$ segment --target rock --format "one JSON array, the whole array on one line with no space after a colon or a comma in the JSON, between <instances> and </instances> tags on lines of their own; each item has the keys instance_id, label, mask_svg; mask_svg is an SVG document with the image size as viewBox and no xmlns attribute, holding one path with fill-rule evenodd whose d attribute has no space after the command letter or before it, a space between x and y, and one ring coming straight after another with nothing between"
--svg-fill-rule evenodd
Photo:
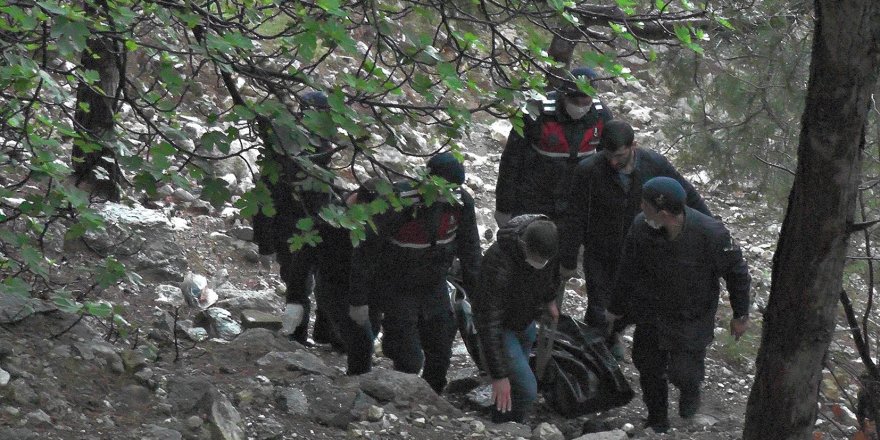
<instances>
[{"instance_id":1,"label":"rock","mask_svg":"<svg viewBox=\"0 0 880 440\"><path fill-rule=\"evenodd\" d=\"M350 377L343 377L334 382L329 377L310 375L299 378L296 383L306 396L309 402L309 416L319 423L343 429L347 427L349 423L357 421L367 408L371 405L375 405L376 401L359 390L357 379Z\"/></svg>"},{"instance_id":2,"label":"rock","mask_svg":"<svg viewBox=\"0 0 880 440\"><path fill-rule=\"evenodd\" d=\"M12 399L17 403L22 405L33 404L39 404L39 397L37 394L28 384L23 378L17 378L10 383L10 387L12 392Z\"/></svg>"},{"instance_id":3,"label":"rock","mask_svg":"<svg viewBox=\"0 0 880 440\"><path fill-rule=\"evenodd\" d=\"M146 356L143 352L129 349L124 349L120 355L121 359L126 371L137 373L142 370L147 366L148 360Z\"/></svg>"},{"instance_id":4,"label":"rock","mask_svg":"<svg viewBox=\"0 0 880 440\"><path fill-rule=\"evenodd\" d=\"M235 314L239 314L245 310L256 310L268 313L277 313L276 311L281 309L283 303L281 298L271 289L259 290L223 289L216 289L219 299L216 305L231 311Z\"/></svg>"},{"instance_id":5,"label":"rock","mask_svg":"<svg viewBox=\"0 0 880 440\"><path fill-rule=\"evenodd\" d=\"M300 415L308 415L309 407L308 399L302 391L296 388L284 388L277 391L276 400L289 414Z\"/></svg>"},{"instance_id":6,"label":"rock","mask_svg":"<svg viewBox=\"0 0 880 440\"><path fill-rule=\"evenodd\" d=\"M134 384L129 384L123 388L120 397L121 401L131 407L138 406L150 401L152 394L150 390L142 385Z\"/></svg>"},{"instance_id":7,"label":"rock","mask_svg":"<svg viewBox=\"0 0 880 440\"><path fill-rule=\"evenodd\" d=\"M720 421L716 417L706 414L702 414L698 413L693 417L689 420L689 424L697 426L701 426L705 427L712 426L718 423Z\"/></svg>"},{"instance_id":8,"label":"rock","mask_svg":"<svg viewBox=\"0 0 880 440\"><path fill-rule=\"evenodd\" d=\"M494 425L489 431L496 434L505 434L514 437L521 437L528 438L532 433L532 432L528 425L512 422L503 423Z\"/></svg>"},{"instance_id":9,"label":"rock","mask_svg":"<svg viewBox=\"0 0 880 440\"><path fill-rule=\"evenodd\" d=\"M228 230L227 234L239 240L249 242L253 241L254 233L253 228L249 226L237 225L236 226Z\"/></svg>"},{"instance_id":10,"label":"rock","mask_svg":"<svg viewBox=\"0 0 880 440\"><path fill-rule=\"evenodd\" d=\"M173 191L173 196L180 201L190 203L195 202L199 198L194 195L188 191L182 188L178 188Z\"/></svg>"},{"instance_id":11,"label":"rock","mask_svg":"<svg viewBox=\"0 0 880 440\"><path fill-rule=\"evenodd\" d=\"M215 440L245 440L246 436L242 427L242 418L236 409L228 399L222 393L214 393L209 418L211 431Z\"/></svg>"},{"instance_id":12,"label":"rock","mask_svg":"<svg viewBox=\"0 0 880 440\"><path fill-rule=\"evenodd\" d=\"M52 422L51 417L42 410L40 409L34 411L27 414L26 417L28 424L37 426L42 427L52 427Z\"/></svg>"},{"instance_id":13,"label":"rock","mask_svg":"<svg viewBox=\"0 0 880 440\"><path fill-rule=\"evenodd\" d=\"M376 422L382 420L384 415L384 409L375 405L371 405L367 410L365 416L366 420L372 422Z\"/></svg>"},{"instance_id":14,"label":"rock","mask_svg":"<svg viewBox=\"0 0 880 440\"><path fill-rule=\"evenodd\" d=\"M250 362L260 358L273 351L284 352L290 352L300 350L304 348L302 345L267 329L256 328L246 330L232 341L228 344L216 348L212 351L212 355L218 364L222 364L224 359L235 358Z\"/></svg>"},{"instance_id":15,"label":"rock","mask_svg":"<svg viewBox=\"0 0 880 440\"><path fill-rule=\"evenodd\" d=\"M182 307L185 303L184 297L179 287L165 284L161 284L155 287L156 297L155 302L169 305L173 307Z\"/></svg>"},{"instance_id":16,"label":"rock","mask_svg":"<svg viewBox=\"0 0 880 440\"><path fill-rule=\"evenodd\" d=\"M489 128L490 129L490 133L493 139L499 142L505 142L512 128L512 124L508 120L504 119L499 119L492 123Z\"/></svg>"},{"instance_id":17,"label":"rock","mask_svg":"<svg viewBox=\"0 0 880 440\"><path fill-rule=\"evenodd\" d=\"M312 374L317 374L327 376L333 376L338 375L338 371L328 366L317 356L305 350L300 350L295 352L271 352L259 359L256 363L261 366L282 366L289 371L297 371Z\"/></svg>"},{"instance_id":18,"label":"rock","mask_svg":"<svg viewBox=\"0 0 880 440\"><path fill-rule=\"evenodd\" d=\"M141 436L140 440L182 440L183 437L181 433L172 429L167 428L156 425L144 425L145 431Z\"/></svg>"},{"instance_id":19,"label":"rock","mask_svg":"<svg viewBox=\"0 0 880 440\"><path fill-rule=\"evenodd\" d=\"M1 368L0 369L0 386L5 386L9 384L11 377L10 373L9 373Z\"/></svg>"},{"instance_id":20,"label":"rock","mask_svg":"<svg viewBox=\"0 0 880 440\"><path fill-rule=\"evenodd\" d=\"M74 349L81 355L84 360L95 360L98 364L105 365L113 372L117 374L121 374L125 372L125 368L122 359L111 344L100 342L88 344L82 343L73 343Z\"/></svg>"},{"instance_id":21,"label":"rock","mask_svg":"<svg viewBox=\"0 0 880 440\"><path fill-rule=\"evenodd\" d=\"M531 440L566 440L563 434L556 426L546 422L542 422L532 431Z\"/></svg>"},{"instance_id":22,"label":"rock","mask_svg":"<svg viewBox=\"0 0 880 440\"><path fill-rule=\"evenodd\" d=\"M171 280L180 281L188 264L183 250L177 243L173 223L161 211L151 210L139 205L131 207L116 203L106 203L98 208L100 214L106 221L105 229L89 231L79 240L66 241L64 245L66 251L97 252L116 256L130 270L138 273L145 281L164 282Z\"/></svg>"},{"instance_id":23,"label":"rock","mask_svg":"<svg viewBox=\"0 0 880 440\"><path fill-rule=\"evenodd\" d=\"M232 314L227 310L217 307L211 307L199 313L196 319L196 324L202 325L206 323L208 327L208 333L214 337L218 337L225 340L232 340L242 333L242 327L232 318Z\"/></svg>"},{"instance_id":24,"label":"rock","mask_svg":"<svg viewBox=\"0 0 880 440\"><path fill-rule=\"evenodd\" d=\"M28 298L9 293L0 293L0 324L10 324L18 322L36 313L47 313L58 309L48 302L32 298Z\"/></svg>"},{"instance_id":25,"label":"rock","mask_svg":"<svg viewBox=\"0 0 880 440\"><path fill-rule=\"evenodd\" d=\"M43 434L33 432L28 429L24 428L0 428L0 439L30 440L35 440L45 438L45 435Z\"/></svg>"},{"instance_id":26,"label":"rock","mask_svg":"<svg viewBox=\"0 0 880 440\"><path fill-rule=\"evenodd\" d=\"M416 375L382 369L375 369L358 377L361 389L367 394L380 401L398 403L405 401L435 406L444 413L457 415L461 412L444 399L440 398L423 379Z\"/></svg>"},{"instance_id":27,"label":"rock","mask_svg":"<svg viewBox=\"0 0 880 440\"><path fill-rule=\"evenodd\" d=\"M140 384L149 388L149 389L154 390L158 387L158 383L154 377L154 372L149 368L144 368L134 374L136 381Z\"/></svg>"},{"instance_id":28,"label":"rock","mask_svg":"<svg viewBox=\"0 0 880 440\"><path fill-rule=\"evenodd\" d=\"M603 432L586 434L577 438L572 440L628 440L628 436L626 432L619 430L607 431Z\"/></svg>"},{"instance_id":29,"label":"rock","mask_svg":"<svg viewBox=\"0 0 880 440\"><path fill-rule=\"evenodd\" d=\"M241 322L243 329L260 328L276 331L281 329L282 325L280 317L276 314L267 313L252 309L248 309L241 312Z\"/></svg>"},{"instance_id":30,"label":"rock","mask_svg":"<svg viewBox=\"0 0 880 440\"><path fill-rule=\"evenodd\" d=\"M494 404L494 400L492 398L492 388L491 384L485 384L474 389L467 394L467 400L481 408L489 408Z\"/></svg>"}]
</instances>

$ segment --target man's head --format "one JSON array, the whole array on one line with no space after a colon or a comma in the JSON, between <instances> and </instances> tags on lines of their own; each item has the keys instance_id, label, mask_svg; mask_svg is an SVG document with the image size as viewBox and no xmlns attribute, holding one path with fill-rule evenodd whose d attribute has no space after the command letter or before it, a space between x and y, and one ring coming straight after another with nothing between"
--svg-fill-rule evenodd
<instances>
[{"instance_id":1,"label":"man's head","mask_svg":"<svg viewBox=\"0 0 880 440\"><path fill-rule=\"evenodd\" d=\"M464 183L465 179L465 170L463 164L450 152L445 152L432 156L427 163L427 167L430 174L436 175L442 177L449 182L460 185Z\"/></svg>"},{"instance_id":2,"label":"man's head","mask_svg":"<svg viewBox=\"0 0 880 440\"><path fill-rule=\"evenodd\" d=\"M312 91L303 94L300 96L302 108L304 109L325 110L330 108L327 95L319 91Z\"/></svg>"},{"instance_id":3,"label":"man's head","mask_svg":"<svg viewBox=\"0 0 880 440\"><path fill-rule=\"evenodd\" d=\"M634 137L634 131L630 124L626 122L618 120L612 120L607 123L603 129L601 141L601 147L611 167L618 171L626 169L633 163L634 157L633 153L635 144Z\"/></svg>"},{"instance_id":4,"label":"man's head","mask_svg":"<svg viewBox=\"0 0 880 440\"><path fill-rule=\"evenodd\" d=\"M643 185L641 206L648 224L655 229L659 229L672 223L679 216L683 213L686 199L686 193L684 189L678 181L669 177L662 176L650 179Z\"/></svg>"},{"instance_id":5,"label":"man's head","mask_svg":"<svg viewBox=\"0 0 880 440\"><path fill-rule=\"evenodd\" d=\"M535 220L526 227L521 236L521 247L525 257L526 263L537 269L541 269L545 267L550 259L554 258L558 251L558 235L556 226L552 221L546 220Z\"/></svg>"},{"instance_id":6,"label":"man's head","mask_svg":"<svg viewBox=\"0 0 880 440\"><path fill-rule=\"evenodd\" d=\"M591 96L583 92L578 86L578 82L591 82L597 76L593 70L585 67L579 67L570 71L568 78L564 79L558 88L566 113L573 119L579 119L587 114L592 106L593 100Z\"/></svg>"}]
</instances>

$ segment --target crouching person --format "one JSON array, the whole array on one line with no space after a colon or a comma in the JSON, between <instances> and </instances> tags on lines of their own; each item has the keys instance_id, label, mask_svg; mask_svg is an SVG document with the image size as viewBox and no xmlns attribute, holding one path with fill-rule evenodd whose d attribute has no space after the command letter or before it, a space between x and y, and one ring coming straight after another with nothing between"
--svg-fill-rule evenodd
<instances>
[{"instance_id":1,"label":"crouching person","mask_svg":"<svg viewBox=\"0 0 880 440\"><path fill-rule=\"evenodd\" d=\"M536 319L547 309L555 321L559 314L555 299L559 278L557 259L558 236L555 224L544 215L528 214L515 217L499 229L496 242L486 251L482 262L477 293L473 297L475 318L486 367L493 380L493 397L495 404L492 415L493 422L499 423L508 421L523 422L537 396L537 381L529 365L529 354L536 338Z\"/></svg>"}]
</instances>

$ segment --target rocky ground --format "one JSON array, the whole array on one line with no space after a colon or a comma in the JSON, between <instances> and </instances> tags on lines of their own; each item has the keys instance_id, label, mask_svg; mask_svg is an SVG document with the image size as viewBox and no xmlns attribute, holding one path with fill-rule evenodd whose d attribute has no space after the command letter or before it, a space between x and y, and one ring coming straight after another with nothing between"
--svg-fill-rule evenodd
<instances>
[{"instance_id":1,"label":"rocky ground","mask_svg":"<svg viewBox=\"0 0 880 440\"><path fill-rule=\"evenodd\" d=\"M345 377L343 357L324 346L304 347L285 339L269 328L282 305L276 264L266 265L248 241L250 229L233 208L213 209L182 188L163 188L163 199L101 207L110 224L105 232L90 235L84 240L66 243L50 234L47 249L57 257L59 279L78 280L82 261L114 253L140 276L102 291L75 290L71 293L104 298L121 307L126 321L138 331L120 335L118 323L66 313L47 301L0 297L0 439L292 439L353 438L385 439L520 438L541 440L655 438L682 439L735 439L741 436L746 401L753 377L763 307L769 289L771 258L781 218L781 207L770 206L757 194L734 193L704 173L689 173L716 213L723 217L746 252L754 279L755 306L753 327L742 341L735 342L726 334L729 307L724 296L717 321L716 341L709 351L702 414L689 423L672 416L672 431L662 435L641 429L646 412L638 396L625 407L573 419L563 419L541 402L527 424L494 425L487 420L487 389L459 340L455 348L449 391L438 397L418 377L393 372L387 359L377 355L374 372L360 377ZM469 174L467 184L479 204L479 219L485 247L491 242L494 177L506 128L481 124L466 155ZM619 116L639 127L643 146L656 137L656 126L669 116L635 103L636 89L621 88L608 102ZM208 277L220 300L205 313L187 306L178 285L188 271ZM847 397L823 392L823 407L836 407L834 415L816 427L829 438L843 438L855 430L852 414L841 404ZM563 312L578 316L583 314L582 280L571 280ZM627 359L621 367L637 393L637 372ZM675 414L677 393L671 392L671 414Z\"/></svg>"}]
</instances>

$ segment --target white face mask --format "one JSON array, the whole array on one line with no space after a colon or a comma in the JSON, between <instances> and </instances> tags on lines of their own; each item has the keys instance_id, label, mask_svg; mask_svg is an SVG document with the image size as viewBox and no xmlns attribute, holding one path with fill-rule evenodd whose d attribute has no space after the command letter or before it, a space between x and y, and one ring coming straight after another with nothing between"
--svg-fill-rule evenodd
<instances>
[{"instance_id":1,"label":"white face mask","mask_svg":"<svg viewBox=\"0 0 880 440\"><path fill-rule=\"evenodd\" d=\"M645 218L645 222L652 228L656 230L660 230L662 228L662 224L658 221Z\"/></svg>"},{"instance_id":2,"label":"white face mask","mask_svg":"<svg viewBox=\"0 0 880 440\"><path fill-rule=\"evenodd\" d=\"M576 120L581 118L586 115L589 111L592 105L584 106L577 106L570 103L566 103L565 108L566 112L571 118Z\"/></svg>"},{"instance_id":3,"label":"white face mask","mask_svg":"<svg viewBox=\"0 0 880 440\"><path fill-rule=\"evenodd\" d=\"M529 258L526 258L526 263L530 266L534 268L539 270L544 268L548 264L549 260L533 260Z\"/></svg>"}]
</instances>

